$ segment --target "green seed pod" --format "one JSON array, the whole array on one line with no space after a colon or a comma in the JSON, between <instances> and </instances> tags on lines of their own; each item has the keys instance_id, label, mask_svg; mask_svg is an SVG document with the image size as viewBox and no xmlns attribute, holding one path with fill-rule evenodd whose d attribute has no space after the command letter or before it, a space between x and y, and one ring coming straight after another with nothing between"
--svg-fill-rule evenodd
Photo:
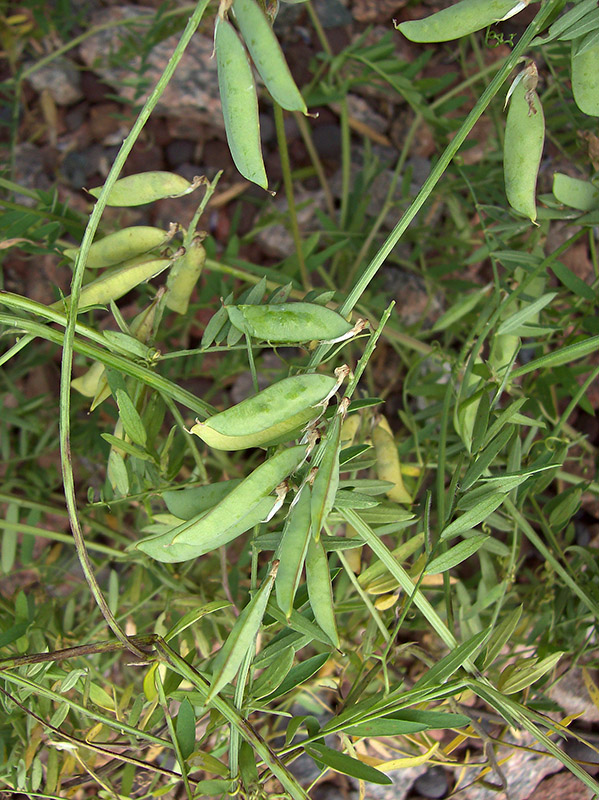
<instances>
[{"instance_id":1,"label":"green seed pod","mask_svg":"<svg viewBox=\"0 0 599 800\"><path fill-rule=\"evenodd\" d=\"M299 302L265 305L234 305L226 307L232 325L256 339L269 342L301 343L316 340L320 341L338 339L352 331L352 326L337 312L314 303Z\"/></svg>"},{"instance_id":2,"label":"green seed pod","mask_svg":"<svg viewBox=\"0 0 599 800\"><path fill-rule=\"evenodd\" d=\"M319 416L322 410L316 407L328 398L338 385L335 379L325 375L313 373L283 379L244 401L210 418L205 423L197 422L190 430L202 439L211 447L222 450L236 450L269 445L275 440L279 441L291 435Z\"/></svg>"},{"instance_id":3,"label":"green seed pod","mask_svg":"<svg viewBox=\"0 0 599 800\"><path fill-rule=\"evenodd\" d=\"M312 531L315 541L319 540L322 527L333 507L339 483L339 456L341 443L340 438L341 428L349 402L349 398L344 398L341 403L333 420L322 441L322 457L319 465L315 468L315 472L312 482L312 494L311 511Z\"/></svg>"},{"instance_id":4,"label":"green seed pod","mask_svg":"<svg viewBox=\"0 0 599 800\"><path fill-rule=\"evenodd\" d=\"M180 314L186 314L190 297L204 266L206 258L206 252L200 240L195 240L186 252L171 268L167 281L167 290L165 303L168 308Z\"/></svg>"},{"instance_id":5,"label":"green seed pod","mask_svg":"<svg viewBox=\"0 0 599 800\"><path fill-rule=\"evenodd\" d=\"M86 397L94 397L101 385L106 383L104 376L105 370L105 366L100 362L94 362L87 372L81 376L72 380L71 387Z\"/></svg>"},{"instance_id":6,"label":"green seed pod","mask_svg":"<svg viewBox=\"0 0 599 800\"><path fill-rule=\"evenodd\" d=\"M554 173L553 186L552 190L555 197L559 202L569 207L584 211L590 211L599 207L599 188L589 181L582 180L560 173Z\"/></svg>"},{"instance_id":7,"label":"green seed pod","mask_svg":"<svg viewBox=\"0 0 599 800\"><path fill-rule=\"evenodd\" d=\"M161 562L178 562L192 559L209 552L229 542L268 517L280 503L280 498L271 497L271 492L281 484L301 464L306 454L306 447L300 445L281 451L258 467L254 471L212 508L185 522L166 533L140 541L136 547Z\"/></svg>"},{"instance_id":8,"label":"green seed pod","mask_svg":"<svg viewBox=\"0 0 599 800\"><path fill-rule=\"evenodd\" d=\"M220 502L230 491L241 483L241 479L230 479L202 486L165 491L162 496L170 513L179 519L188 520L202 514Z\"/></svg>"},{"instance_id":9,"label":"green seed pod","mask_svg":"<svg viewBox=\"0 0 599 800\"><path fill-rule=\"evenodd\" d=\"M251 67L244 48L233 27L225 19L217 18L215 30L215 46L217 61L218 80L227 140L234 163L241 174L247 179L266 189L268 185L261 149L257 96Z\"/></svg>"},{"instance_id":10,"label":"green seed pod","mask_svg":"<svg viewBox=\"0 0 599 800\"><path fill-rule=\"evenodd\" d=\"M536 205L536 183L543 149L545 134L545 122L542 108L538 97L534 89L535 80L529 88L525 78L518 83L512 94L507 119L504 143L504 173L507 199L514 210L530 218L532 222L536 221L537 214Z\"/></svg>"},{"instance_id":11,"label":"green seed pod","mask_svg":"<svg viewBox=\"0 0 599 800\"><path fill-rule=\"evenodd\" d=\"M91 245L86 262L86 268L95 269L107 267L122 263L151 250L164 246L172 237L177 229L174 225L172 232L149 226L134 226L112 233ZM62 254L73 261L77 258L80 248L68 248Z\"/></svg>"},{"instance_id":12,"label":"green seed pod","mask_svg":"<svg viewBox=\"0 0 599 800\"><path fill-rule=\"evenodd\" d=\"M309 600L316 622L327 635L336 648L340 647L339 638L336 625L331 581L328 560L323 544L310 538L306 558L306 578Z\"/></svg>"},{"instance_id":13,"label":"green seed pod","mask_svg":"<svg viewBox=\"0 0 599 800\"><path fill-rule=\"evenodd\" d=\"M288 619L291 615L295 596L300 580L311 532L311 496L309 484L305 483L301 488L297 497L288 514L283 531L281 542L276 554L280 564L275 584L277 601L280 608L285 614Z\"/></svg>"},{"instance_id":14,"label":"green seed pod","mask_svg":"<svg viewBox=\"0 0 599 800\"><path fill-rule=\"evenodd\" d=\"M576 46L581 43L579 39L572 40L571 71L572 88L575 101L580 110L584 113L591 116L599 116L599 42L580 53L576 53Z\"/></svg>"},{"instance_id":15,"label":"green seed pod","mask_svg":"<svg viewBox=\"0 0 599 800\"><path fill-rule=\"evenodd\" d=\"M518 13L525 8L530 0L524 0L520 3L516 0L463 0L422 19L408 21L395 26L407 39L419 43L442 42L457 39L483 29L499 21L503 21Z\"/></svg>"},{"instance_id":16,"label":"green seed pod","mask_svg":"<svg viewBox=\"0 0 599 800\"><path fill-rule=\"evenodd\" d=\"M153 278L162 272L173 262L173 258L144 259L144 257L140 257L118 267L107 271L100 277L84 286L81 291L79 301L79 309L95 305L106 305L117 300L140 284ZM63 304L70 305L70 296L49 306L54 309L62 310Z\"/></svg>"},{"instance_id":17,"label":"green seed pod","mask_svg":"<svg viewBox=\"0 0 599 800\"><path fill-rule=\"evenodd\" d=\"M128 207L142 205L160 199L178 197L192 192L199 184L199 179L192 182L177 174L163 171L148 171L148 172L127 176L116 181L108 196L107 206ZM103 187L99 186L88 190L91 195L98 199Z\"/></svg>"},{"instance_id":18,"label":"green seed pod","mask_svg":"<svg viewBox=\"0 0 599 800\"><path fill-rule=\"evenodd\" d=\"M253 646L261 624L275 579L278 563L275 561L269 575L241 613L235 623L225 643L214 660L212 681L206 701L208 704L222 688L232 681L237 674L242 662L249 650Z\"/></svg>"},{"instance_id":19,"label":"green seed pod","mask_svg":"<svg viewBox=\"0 0 599 800\"><path fill-rule=\"evenodd\" d=\"M297 111L307 114L307 107L299 90L294 81L278 41L264 13L253 0L234 0L233 8L237 22L254 63L270 94L281 107L290 111Z\"/></svg>"}]
</instances>

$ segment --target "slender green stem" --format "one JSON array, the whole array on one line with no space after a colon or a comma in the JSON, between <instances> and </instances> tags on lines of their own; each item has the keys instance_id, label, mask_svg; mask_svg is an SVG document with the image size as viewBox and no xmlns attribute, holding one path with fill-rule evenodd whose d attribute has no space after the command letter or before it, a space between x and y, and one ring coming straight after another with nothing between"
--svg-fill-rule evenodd
<instances>
[{"instance_id":1,"label":"slender green stem","mask_svg":"<svg viewBox=\"0 0 599 800\"><path fill-rule=\"evenodd\" d=\"M157 668L154 673L154 678L155 684L158 694L159 701L163 711L171 740L173 746L188 800L192 800L193 794L189 781L185 760L182 753L170 712L161 677Z\"/></svg>"},{"instance_id":2,"label":"slender green stem","mask_svg":"<svg viewBox=\"0 0 599 800\"><path fill-rule=\"evenodd\" d=\"M184 52L199 24L209 0L200 0L190 18L178 44L164 71L146 102L131 130L121 146L88 222L74 267L71 289L71 302L68 313L63 346L60 388L60 412L59 425L61 464L66 502L75 543L83 572L96 602L115 636L133 651L136 656L143 658L143 653L134 645L129 645L127 636L120 626L106 603L93 571L93 566L88 556L78 516L77 502L70 445L70 391L77 313L86 260L110 192L144 126L169 82Z\"/></svg>"},{"instance_id":3,"label":"slender green stem","mask_svg":"<svg viewBox=\"0 0 599 800\"><path fill-rule=\"evenodd\" d=\"M284 125L283 111L280 105L273 100L275 125L283 178L283 184L289 212L289 222L295 247L302 284L306 291L310 288L310 278L307 271L302 246L302 241L300 233L294 196L290 162Z\"/></svg>"}]
</instances>

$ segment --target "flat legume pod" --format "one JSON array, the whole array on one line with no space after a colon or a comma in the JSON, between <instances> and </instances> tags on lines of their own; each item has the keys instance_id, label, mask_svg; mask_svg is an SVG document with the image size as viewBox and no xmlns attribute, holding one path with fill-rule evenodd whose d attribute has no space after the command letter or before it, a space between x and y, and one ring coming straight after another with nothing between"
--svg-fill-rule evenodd
<instances>
[{"instance_id":1,"label":"flat legume pod","mask_svg":"<svg viewBox=\"0 0 599 800\"><path fill-rule=\"evenodd\" d=\"M316 469L312 485L311 519L313 536L315 540L319 540L322 527L333 507L339 483L339 472L340 434L343 421L349 402L349 398L344 398L323 439L322 446L322 459Z\"/></svg>"},{"instance_id":2,"label":"flat legume pod","mask_svg":"<svg viewBox=\"0 0 599 800\"><path fill-rule=\"evenodd\" d=\"M199 185L177 174L163 171L149 171L143 173L127 176L116 181L108 196L107 205L118 207L129 207L141 205L169 197L177 197L187 194L195 189ZM103 187L99 186L88 190L95 198L99 197Z\"/></svg>"},{"instance_id":3,"label":"flat legume pod","mask_svg":"<svg viewBox=\"0 0 599 800\"><path fill-rule=\"evenodd\" d=\"M513 209L535 221L537 216L536 203L536 182L544 144L545 126L543 111L538 97L534 89L526 89L525 78L515 88L511 97L507 119L504 143L504 173L507 199Z\"/></svg>"},{"instance_id":4,"label":"flat legume pod","mask_svg":"<svg viewBox=\"0 0 599 800\"><path fill-rule=\"evenodd\" d=\"M553 186L552 190L554 195L559 202L570 207L583 211L590 211L599 207L599 188L589 181L582 180L560 173L554 173ZM599 64L599 52L598 54L598 66Z\"/></svg>"},{"instance_id":5,"label":"flat legume pod","mask_svg":"<svg viewBox=\"0 0 599 800\"><path fill-rule=\"evenodd\" d=\"M517 0L460 0L462 1L443 9L427 17L402 23L397 26L398 30L411 41L422 43L450 41L483 29L494 23L510 17L525 8L529 1L521 2Z\"/></svg>"},{"instance_id":6,"label":"flat legume pod","mask_svg":"<svg viewBox=\"0 0 599 800\"><path fill-rule=\"evenodd\" d=\"M222 500L230 491L241 483L241 479L236 478L202 486L165 491L162 496L170 513L181 519L188 520L205 512Z\"/></svg>"},{"instance_id":7,"label":"flat legume pod","mask_svg":"<svg viewBox=\"0 0 599 800\"><path fill-rule=\"evenodd\" d=\"M310 487L306 482L300 490L299 497L289 512L283 530L282 539L276 554L280 564L275 583L277 602L280 608L285 614L287 618L291 616L294 600L301 576L311 532L311 504Z\"/></svg>"},{"instance_id":8,"label":"flat legume pod","mask_svg":"<svg viewBox=\"0 0 599 800\"><path fill-rule=\"evenodd\" d=\"M202 439L211 447L223 450L236 450L267 445L296 431L319 416L321 410L315 407L324 400L337 385L335 379L329 376L314 373L284 379L234 406L210 418L205 423L197 422L190 430Z\"/></svg>"},{"instance_id":9,"label":"flat legume pod","mask_svg":"<svg viewBox=\"0 0 599 800\"><path fill-rule=\"evenodd\" d=\"M165 299L166 306L179 314L186 314L190 297L203 269L206 258L206 252L201 242L197 241L192 243L185 254L174 264L169 273L167 280L167 291Z\"/></svg>"},{"instance_id":10,"label":"flat legume pod","mask_svg":"<svg viewBox=\"0 0 599 800\"><path fill-rule=\"evenodd\" d=\"M236 516L232 525L224 521L220 529L211 531L206 530L208 524L203 522L210 512L203 512L186 522L160 534L148 537L137 543L135 547L161 563L178 563L191 560L206 554L228 543L265 520L271 513L278 501L276 497L270 495L262 498L252 506L246 508L242 518ZM180 533L188 533L196 529L200 534L197 543L175 541Z\"/></svg>"},{"instance_id":11,"label":"flat legume pod","mask_svg":"<svg viewBox=\"0 0 599 800\"><path fill-rule=\"evenodd\" d=\"M281 48L269 22L263 12L253 0L234 0L233 8L237 22L254 63L270 94L282 108L307 114L306 105L301 94L294 81Z\"/></svg>"},{"instance_id":12,"label":"flat legume pod","mask_svg":"<svg viewBox=\"0 0 599 800\"><path fill-rule=\"evenodd\" d=\"M217 18L215 30L215 43L219 88L228 145L235 165L241 174L247 179L266 189L268 185L261 149L257 96L252 70L242 43L232 26L225 19Z\"/></svg>"},{"instance_id":13,"label":"flat legume pod","mask_svg":"<svg viewBox=\"0 0 599 800\"><path fill-rule=\"evenodd\" d=\"M199 521L191 520L178 527L176 536L172 539L174 543L187 544L213 549L230 540L226 530L246 517L253 507L269 496L273 490L293 472L294 472L305 457L307 447L299 445L282 451L266 461L256 469L221 501L209 511Z\"/></svg>"},{"instance_id":14,"label":"flat legume pod","mask_svg":"<svg viewBox=\"0 0 599 800\"><path fill-rule=\"evenodd\" d=\"M240 330L257 339L270 342L300 343L315 340L331 340L344 336L352 330L351 324L335 311L314 303L299 302L289 303L258 305L234 305L226 307L231 323Z\"/></svg>"},{"instance_id":15,"label":"flat legume pod","mask_svg":"<svg viewBox=\"0 0 599 800\"><path fill-rule=\"evenodd\" d=\"M316 622L327 635L336 648L340 646L335 617L332 588L327 555L322 543L310 538L306 559L306 577L309 600Z\"/></svg>"},{"instance_id":16,"label":"flat legume pod","mask_svg":"<svg viewBox=\"0 0 599 800\"><path fill-rule=\"evenodd\" d=\"M92 269L103 268L120 264L144 253L162 246L172 238L172 234L159 228L148 226L133 226L118 231L105 237L91 245L86 262L86 267ZM73 260L77 258L80 248L71 248L64 251L64 256Z\"/></svg>"},{"instance_id":17,"label":"flat legume pod","mask_svg":"<svg viewBox=\"0 0 599 800\"><path fill-rule=\"evenodd\" d=\"M377 457L376 472L379 479L395 484L386 494L389 499L395 502L405 504L412 504L412 499L403 482L399 457L394 437L388 422L385 417L381 416L374 428L372 434L372 441Z\"/></svg>"},{"instance_id":18,"label":"flat legume pod","mask_svg":"<svg viewBox=\"0 0 599 800\"><path fill-rule=\"evenodd\" d=\"M117 300L137 286L155 277L173 263L173 258L146 259L142 256L116 268L107 271L99 277L82 288L79 299L79 308L95 305L104 305ZM70 296L49 306L60 311L64 304L70 305Z\"/></svg>"},{"instance_id":19,"label":"flat legume pod","mask_svg":"<svg viewBox=\"0 0 599 800\"><path fill-rule=\"evenodd\" d=\"M225 643L214 660L212 681L206 702L210 702L215 695L235 677L249 649L253 646L263 618L276 575L278 564L275 560L269 574L236 621Z\"/></svg>"},{"instance_id":20,"label":"flat legume pod","mask_svg":"<svg viewBox=\"0 0 599 800\"><path fill-rule=\"evenodd\" d=\"M599 116L599 42L576 55L575 49L580 40L576 39L572 43L571 70L572 88L575 101L580 110L587 115Z\"/></svg>"}]
</instances>

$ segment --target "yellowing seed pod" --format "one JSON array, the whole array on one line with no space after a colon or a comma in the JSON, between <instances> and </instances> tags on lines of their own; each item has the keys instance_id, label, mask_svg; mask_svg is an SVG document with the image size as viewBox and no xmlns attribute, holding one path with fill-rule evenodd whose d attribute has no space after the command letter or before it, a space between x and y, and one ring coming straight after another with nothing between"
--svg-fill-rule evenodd
<instances>
[{"instance_id":1,"label":"yellowing seed pod","mask_svg":"<svg viewBox=\"0 0 599 800\"><path fill-rule=\"evenodd\" d=\"M201 438L211 447L222 450L236 450L268 445L294 435L299 429L320 416L323 408L318 406L325 401L337 385L335 379L329 376L314 373L287 378L274 384L253 396L203 422L197 422L190 431Z\"/></svg>"},{"instance_id":2,"label":"yellowing seed pod","mask_svg":"<svg viewBox=\"0 0 599 800\"><path fill-rule=\"evenodd\" d=\"M377 459L375 470L379 479L395 484L386 494L389 499L395 502L410 505L413 501L403 482L399 457L393 434L386 418L381 415L378 419L372 433L372 440Z\"/></svg>"},{"instance_id":3,"label":"yellowing seed pod","mask_svg":"<svg viewBox=\"0 0 599 800\"><path fill-rule=\"evenodd\" d=\"M234 0L233 7L236 19L253 61L269 92L281 107L290 111L297 111L307 114L307 108L302 96L294 81L278 41L266 17L254 0Z\"/></svg>"},{"instance_id":4,"label":"yellowing seed pod","mask_svg":"<svg viewBox=\"0 0 599 800\"><path fill-rule=\"evenodd\" d=\"M107 271L99 277L82 288L79 299L79 309L94 305L105 305L120 298L137 286L155 277L173 263L173 258L146 259L142 256L132 260L121 266ZM62 310L63 304L70 305L70 296L51 305L53 309Z\"/></svg>"},{"instance_id":5,"label":"yellowing seed pod","mask_svg":"<svg viewBox=\"0 0 599 800\"><path fill-rule=\"evenodd\" d=\"M219 88L228 145L235 165L241 174L247 179L266 189L268 185L261 149L257 96L252 71L244 47L232 26L224 19L218 17L216 21L215 34L215 43Z\"/></svg>"},{"instance_id":6,"label":"yellowing seed pod","mask_svg":"<svg viewBox=\"0 0 599 800\"><path fill-rule=\"evenodd\" d=\"M165 298L165 303L168 308L180 314L186 314L190 297L203 269L206 259L206 252L200 240L195 240L183 256L172 266L167 279L167 290Z\"/></svg>"},{"instance_id":7,"label":"yellowing seed pod","mask_svg":"<svg viewBox=\"0 0 599 800\"><path fill-rule=\"evenodd\" d=\"M86 262L86 267L92 269L108 267L120 264L142 254L163 246L170 240L176 231L177 226L173 226L172 231L166 232L159 228L148 226L133 226L118 231L103 238L91 245ZM63 255L72 260L77 258L80 248L69 248L64 251Z\"/></svg>"},{"instance_id":8,"label":"yellowing seed pod","mask_svg":"<svg viewBox=\"0 0 599 800\"><path fill-rule=\"evenodd\" d=\"M107 201L107 206L124 207L131 207L145 204L160 199L183 196L195 190L200 185L201 179L196 179L192 182L177 174L163 171L150 171L128 176L116 181L109 193ZM88 190L91 195L98 199L103 188L99 186Z\"/></svg>"}]
</instances>

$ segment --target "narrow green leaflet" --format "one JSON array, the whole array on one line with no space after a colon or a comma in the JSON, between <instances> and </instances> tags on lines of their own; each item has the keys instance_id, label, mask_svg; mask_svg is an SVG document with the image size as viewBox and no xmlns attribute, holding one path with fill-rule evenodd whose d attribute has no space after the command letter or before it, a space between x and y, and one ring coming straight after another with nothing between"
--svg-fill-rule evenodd
<instances>
[{"instance_id":1,"label":"narrow green leaflet","mask_svg":"<svg viewBox=\"0 0 599 800\"><path fill-rule=\"evenodd\" d=\"M251 691L251 695L252 699L258 699L273 694L287 676L293 665L295 654L295 649L291 646L287 646L280 654L276 660L265 668L259 678L252 684Z\"/></svg>"},{"instance_id":2,"label":"narrow green leaflet","mask_svg":"<svg viewBox=\"0 0 599 800\"><path fill-rule=\"evenodd\" d=\"M480 648L488 637L490 632L487 630L483 630L458 646L434 666L427 671L414 685L412 689L419 689L444 683L450 677L474 655Z\"/></svg>"},{"instance_id":3,"label":"narrow green leaflet","mask_svg":"<svg viewBox=\"0 0 599 800\"><path fill-rule=\"evenodd\" d=\"M509 640L516 628L522 614L523 606L521 605L512 611L493 632L488 642L485 657L483 663L483 668L488 667L500 653L503 647Z\"/></svg>"},{"instance_id":4,"label":"narrow green leaflet","mask_svg":"<svg viewBox=\"0 0 599 800\"><path fill-rule=\"evenodd\" d=\"M177 715L175 729L177 738L183 758L187 759L195 749L195 716L193 708L189 700L186 697L180 705Z\"/></svg>"},{"instance_id":5,"label":"narrow green leaflet","mask_svg":"<svg viewBox=\"0 0 599 800\"><path fill-rule=\"evenodd\" d=\"M564 652L557 652L548 656L540 661L536 658L529 658L522 662L510 665L506 668L500 677L497 687L500 692L507 694L512 694L516 692L521 691L531 685L556 666Z\"/></svg>"},{"instance_id":6,"label":"narrow green leaflet","mask_svg":"<svg viewBox=\"0 0 599 800\"><path fill-rule=\"evenodd\" d=\"M553 292L543 295L535 301L529 304L505 320L497 329L496 333L499 335L514 332L528 321L535 318L539 311L545 307L556 297L557 293Z\"/></svg>"},{"instance_id":7,"label":"narrow green leaflet","mask_svg":"<svg viewBox=\"0 0 599 800\"><path fill-rule=\"evenodd\" d=\"M512 378L514 379L539 369L545 369L563 365L579 359L596 352L599 348L599 335L588 338L585 338L572 344L553 351L515 369L512 373Z\"/></svg>"},{"instance_id":8,"label":"narrow green leaflet","mask_svg":"<svg viewBox=\"0 0 599 800\"><path fill-rule=\"evenodd\" d=\"M330 657L330 653L322 653L307 659L292 667L286 677L275 691L274 691L263 699L270 701L287 693L301 686L313 677L326 663Z\"/></svg>"},{"instance_id":9,"label":"narrow green leaflet","mask_svg":"<svg viewBox=\"0 0 599 800\"><path fill-rule=\"evenodd\" d=\"M322 461L318 467L312 485L312 501L311 505L312 531L314 538L318 541L323 524L333 507L338 486L339 476L340 432L344 414L338 411L327 432L323 447Z\"/></svg>"},{"instance_id":10,"label":"narrow green leaflet","mask_svg":"<svg viewBox=\"0 0 599 800\"><path fill-rule=\"evenodd\" d=\"M435 558L429 563L425 570L425 574L437 574L442 573L458 565L477 552L489 538L489 536L481 534L472 537L461 542Z\"/></svg>"},{"instance_id":11,"label":"narrow green leaflet","mask_svg":"<svg viewBox=\"0 0 599 800\"><path fill-rule=\"evenodd\" d=\"M146 443L146 432L140 416L131 399L127 393L121 389L116 389L116 398L119 409L119 415L126 433L134 443L143 447Z\"/></svg>"},{"instance_id":12,"label":"narrow green leaflet","mask_svg":"<svg viewBox=\"0 0 599 800\"><path fill-rule=\"evenodd\" d=\"M502 492L498 490L496 494L493 494L487 497L451 523L441 532L440 539L443 540L448 539L472 529L482 522L504 502L506 495Z\"/></svg>"},{"instance_id":13,"label":"narrow green leaflet","mask_svg":"<svg viewBox=\"0 0 599 800\"><path fill-rule=\"evenodd\" d=\"M312 758L337 772L348 775L369 782L384 785L389 785L393 783L392 779L379 770L345 754L339 752L321 744L312 743L304 745L304 749Z\"/></svg>"},{"instance_id":14,"label":"narrow green leaflet","mask_svg":"<svg viewBox=\"0 0 599 800\"><path fill-rule=\"evenodd\" d=\"M276 556L280 560L280 564L275 583L276 596L278 605L287 617L291 617L295 595L298 588L311 534L311 494L309 485L305 483L300 490L293 506L290 510L283 529L282 537Z\"/></svg>"},{"instance_id":15,"label":"narrow green leaflet","mask_svg":"<svg viewBox=\"0 0 599 800\"><path fill-rule=\"evenodd\" d=\"M212 681L206 702L210 702L220 690L230 682L236 675L246 654L253 645L261 624L275 579L278 563L275 562L268 576L264 581L254 596L238 617L225 643L214 660Z\"/></svg>"}]
</instances>

